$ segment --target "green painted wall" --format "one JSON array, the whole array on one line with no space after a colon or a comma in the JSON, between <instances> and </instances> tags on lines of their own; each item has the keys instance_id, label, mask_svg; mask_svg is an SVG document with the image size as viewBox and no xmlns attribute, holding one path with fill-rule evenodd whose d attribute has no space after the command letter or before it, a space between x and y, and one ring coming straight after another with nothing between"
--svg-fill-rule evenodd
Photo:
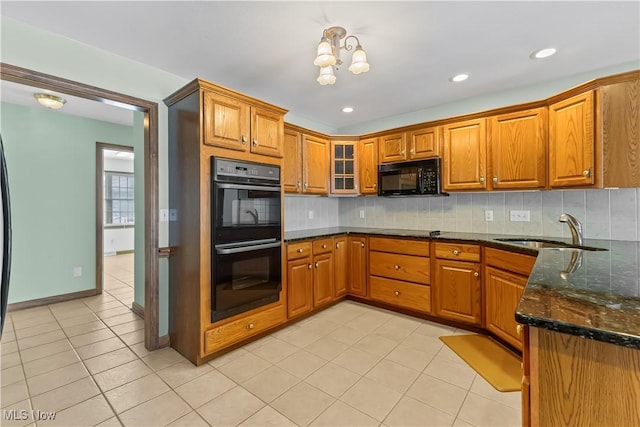
<instances>
[{"instance_id":1,"label":"green painted wall","mask_svg":"<svg viewBox=\"0 0 640 427\"><path fill-rule=\"evenodd\" d=\"M13 240L12 271L8 303L12 303L91 289L95 288L96 264L95 159L96 141L131 146L134 135L133 128L64 114L38 107L33 108L3 103L0 107L0 129L4 143L11 197ZM82 267L82 277L73 277L73 267Z\"/></svg>"}]
</instances>

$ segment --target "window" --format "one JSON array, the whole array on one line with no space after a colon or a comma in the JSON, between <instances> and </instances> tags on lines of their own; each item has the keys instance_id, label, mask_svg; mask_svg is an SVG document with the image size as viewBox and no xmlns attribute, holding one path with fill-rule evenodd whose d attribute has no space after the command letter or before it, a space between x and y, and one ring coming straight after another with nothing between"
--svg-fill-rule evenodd
<instances>
[{"instance_id":1,"label":"window","mask_svg":"<svg viewBox=\"0 0 640 427\"><path fill-rule=\"evenodd\" d=\"M105 172L105 187L104 191L105 207L105 212L104 217L105 225L126 224L134 224L134 177L132 173L114 172Z\"/></svg>"}]
</instances>

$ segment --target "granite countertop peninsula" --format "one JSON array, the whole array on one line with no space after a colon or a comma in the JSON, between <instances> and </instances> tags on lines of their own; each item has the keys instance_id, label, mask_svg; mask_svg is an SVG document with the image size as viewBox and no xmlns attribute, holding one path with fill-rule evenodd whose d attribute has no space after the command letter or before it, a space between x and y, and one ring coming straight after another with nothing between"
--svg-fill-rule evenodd
<instances>
[{"instance_id":1,"label":"granite countertop peninsula","mask_svg":"<svg viewBox=\"0 0 640 427\"><path fill-rule=\"evenodd\" d=\"M623 346L640 349L640 242L586 239L584 245L606 250L593 251L567 248L534 249L494 239L521 237L512 235L448 232L434 233L428 230L414 230L349 227L332 227L285 232L285 241L289 242L318 237L326 237L343 234L362 234L386 236L420 238L482 244L486 246L538 256L515 314L515 318L520 323ZM547 239L570 243L570 239L551 237ZM542 238L539 236L521 236L528 238Z\"/></svg>"}]
</instances>

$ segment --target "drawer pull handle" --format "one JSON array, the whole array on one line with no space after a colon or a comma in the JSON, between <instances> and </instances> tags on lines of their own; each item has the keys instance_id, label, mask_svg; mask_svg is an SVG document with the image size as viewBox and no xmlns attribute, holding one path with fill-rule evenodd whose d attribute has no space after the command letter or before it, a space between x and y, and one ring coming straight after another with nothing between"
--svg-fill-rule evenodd
<instances>
[{"instance_id":1,"label":"drawer pull handle","mask_svg":"<svg viewBox=\"0 0 640 427\"><path fill-rule=\"evenodd\" d=\"M400 291L396 290L395 292L394 290L394 295L397 296L401 295L400 294Z\"/></svg>"},{"instance_id":2,"label":"drawer pull handle","mask_svg":"<svg viewBox=\"0 0 640 427\"><path fill-rule=\"evenodd\" d=\"M521 324L518 324L516 327L516 331L518 336L521 336L522 335L522 331L523 327Z\"/></svg>"},{"instance_id":3,"label":"drawer pull handle","mask_svg":"<svg viewBox=\"0 0 640 427\"><path fill-rule=\"evenodd\" d=\"M301 248L297 249L298 254L299 253L302 253L304 251L302 250L304 249Z\"/></svg>"},{"instance_id":4,"label":"drawer pull handle","mask_svg":"<svg viewBox=\"0 0 640 427\"><path fill-rule=\"evenodd\" d=\"M327 247L327 245L326 244L322 244L322 249L326 249Z\"/></svg>"},{"instance_id":5,"label":"drawer pull handle","mask_svg":"<svg viewBox=\"0 0 640 427\"><path fill-rule=\"evenodd\" d=\"M397 265L394 265L395 270L399 270L400 268L400 266L396 264Z\"/></svg>"},{"instance_id":6,"label":"drawer pull handle","mask_svg":"<svg viewBox=\"0 0 640 427\"><path fill-rule=\"evenodd\" d=\"M255 325L253 323L249 323L246 325L246 329L249 330L253 329Z\"/></svg>"},{"instance_id":7,"label":"drawer pull handle","mask_svg":"<svg viewBox=\"0 0 640 427\"><path fill-rule=\"evenodd\" d=\"M460 251L456 249L452 250L453 255L457 255L456 256L460 254Z\"/></svg>"},{"instance_id":8,"label":"drawer pull handle","mask_svg":"<svg viewBox=\"0 0 640 427\"><path fill-rule=\"evenodd\" d=\"M473 274L474 277L477 278L479 277L479 274L476 270Z\"/></svg>"}]
</instances>

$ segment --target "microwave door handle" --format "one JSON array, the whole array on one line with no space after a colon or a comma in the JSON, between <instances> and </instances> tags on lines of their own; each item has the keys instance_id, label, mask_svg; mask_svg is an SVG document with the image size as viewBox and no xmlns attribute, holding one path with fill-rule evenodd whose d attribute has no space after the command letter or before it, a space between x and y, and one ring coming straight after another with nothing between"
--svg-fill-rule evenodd
<instances>
[{"instance_id":1,"label":"microwave door handle","mask_svg":"<svg viewBox=\"0 0 640 427\"><path fill-rule=\"evenodd\" d=\"M252 185L238 184L218 183L217 186L218 188L231 189L253 190L264 191L271 191L280 192L281 187L273 186L264 186Z\"/></svg>"},{"instance_id":2,"label":"microwave door handle","mask_svg":"<svg viewBox=\"0 0 640 427\"><path fill-rule=\"evenodd\" d=\"M231 248L216 248L216 253L224 255L240 253L265 249L273 248L281 246L281 241L276 241L278 242L263 244L246 246Z\"/></svg>"}]
</instances>

